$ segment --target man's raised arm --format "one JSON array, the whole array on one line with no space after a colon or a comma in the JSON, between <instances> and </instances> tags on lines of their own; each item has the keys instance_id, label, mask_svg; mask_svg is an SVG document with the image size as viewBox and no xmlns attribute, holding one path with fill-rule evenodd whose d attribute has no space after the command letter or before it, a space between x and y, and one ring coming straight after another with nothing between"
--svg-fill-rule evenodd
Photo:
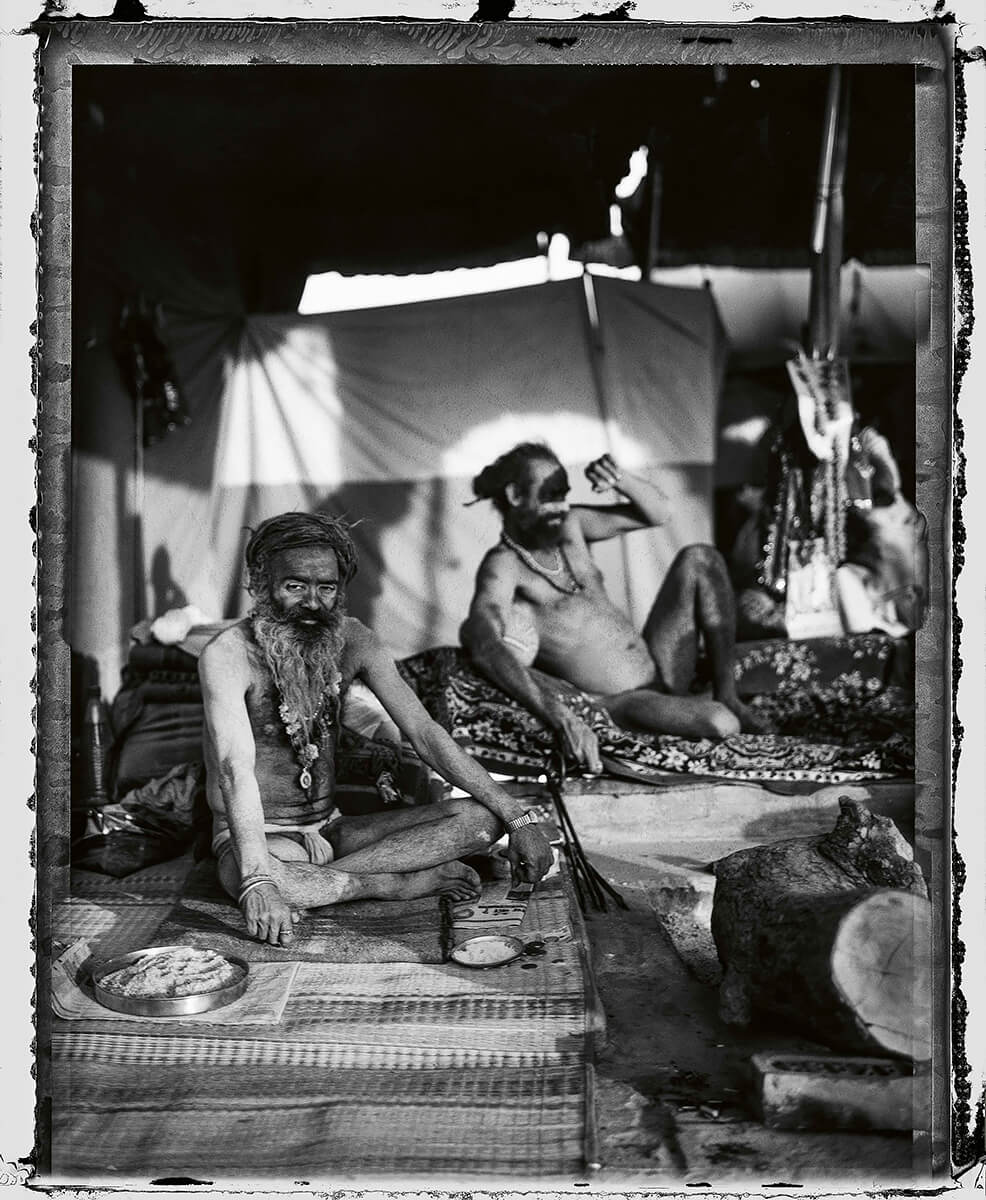
<instances>
[{"instance_id":1,"label":"man's raised arm","mask_svg":"<svg viewBox=\"0 0 986 1200\"><path fill-rule=\"evenodd\" d=\"M584 722L553 696L545 695L528 669L503 640L518 584L518 569L516 557L495 550L488 553L480 567L470 612L460 631L460 636L477 667L510 696L542 720L547 726L560 732L569 751L592 772L600 773L602 769L596 736Z\"/></svg>"},{"instance_id":2,"label":"man's raised arm","mask_svg":"<svg viewBox=\"0 0 986 1200\"><path fill-rule=\"evenodd\" d=\"M669 514L669 504L663 492L654 484L642 477L620 469L608 453L588 464L585 473L595 491L616 490L626 498L626 502L608 506L580 505L572 506L587 542L603 541L626 532L663 525Z\"/></svg>"},{"instance_id":3,"label":"man's raised arm","mask_svg":"<svg viewBox=\"0 0 986 1200\"><path fill-rule=\"evenodd\" d=\"M264 827L264 815L255 770L255 741L246 706L246 694L250 679L249 663L242 643L231 630L212 641L199 657L199 674L203 697L206 732L211 748L209 769L218 773L218 778L209 782L210 789L218 786L224 816L230 830L241 883L266 877L271 883L251 888L240 905L250 933L274 944L288 942L292 936L292 915L273 881Z\"/></svg>"}]
</instances>

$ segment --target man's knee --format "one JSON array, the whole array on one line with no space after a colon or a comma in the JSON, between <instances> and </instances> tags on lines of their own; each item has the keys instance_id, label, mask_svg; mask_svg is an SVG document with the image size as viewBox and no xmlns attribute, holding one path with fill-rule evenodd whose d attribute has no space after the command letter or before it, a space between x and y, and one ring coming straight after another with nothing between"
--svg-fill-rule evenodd
<instances>
[{"instance_id":1,"label":"man's knee","mask_svg":"<svg viewBox=\"0 0 986 1200\"><path fill-rule=\"evenodd\" d=\"M489 809L472 799L464 797L447 800L443 805L448 811L447 815L457 822L468 844L468 853L478 853L486 850L498 840L503 831L500 821Z\"/></svg>"},{"instance_id":2,"label":"man's knee","mask_svg":"<svg viewBox=\"0 0 986 1200\"><path fill-rule=\"evenodd\" d=\"M719 739L733 736L741 732L741 724L737 716L726 706L717 702L711 702L700 716L699 721L702 731L700 736Z\"/></svg>"},{"instance_id":3,"label":"man's knee","mask_svg":"<svg viewBox=\"0 0 986 1200\"><path fill-rule=\"evenodd\" d=\"M235 900L238 896L240 881L240 875L235 856L230 849L219 855L216 866L217 876L219 881L225 892Z\"/></svg>"},{"instance_id":4,"label":"man's knee","mask_svg":"<svg viewBox=\"0 0 986 1200\"><path fill-rule=\"evenodd\" d=\"M712 573L719 573L725 571L725 564L721 554L715 547L707 544L692 544L683 548L676 557L674 566L681 570L693 575L708 575Z\"/></svg>"}]
</instances>

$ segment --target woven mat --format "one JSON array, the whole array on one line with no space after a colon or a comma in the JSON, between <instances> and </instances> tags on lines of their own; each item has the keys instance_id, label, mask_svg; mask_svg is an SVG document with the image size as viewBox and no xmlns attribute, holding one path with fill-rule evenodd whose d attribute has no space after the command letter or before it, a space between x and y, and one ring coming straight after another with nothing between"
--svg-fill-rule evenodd
<instances>
[{"instance_id":1,"label":"woven mat","mask_svg":"<svg viewBox=\"0 0 986 1200\"><path fill-rule=\"evenodd\" d=\"M193 865L191 852L171 861L146 868L122 878L87 870L73 870L71 874L71 894L68 899L55 904L53 916L54 948L56 955L81 939L87 940L94 957L107 958L152 944L155 934L176 903Z\"/></svg>"},{"instance_id":2,"label":"woven mat","mask_svg":"<svg viewBox=\"0 0 986 1200\"><path fill-rule=\"evenodd\" d=\"M349 1173L365 1179L391 1175L579 1178L590 1150L586 1131L592 1128L590 1042L598 1032L598 1013L592 1008L580 927L563 918L572 911L565 879L544 892L544 911L560 925L545 954L491 971L475 971L449 963L301 963L279 1026L187 1027L89 1021L56 1022L53 1043L54 1106L53 1168L58 1178L79 1180L189 1176L215 1181L245 1175L318 1182Z\"/></svg>"},{"instance_id":3,"label":"woven mat","mask_svg":"<svg viewBox=\"0 0 986 1200\"><path fill-rule=\"evenodd\" d=\"M219 952L236 954L250 961L389 962L442 962L448 934L437 896L408 901L359 901L308 911L295 927L295 936L290 948L276 948L250 937L240 911L220 887L212 859L198 864L189 874L181 898L155 935L162 944L179 944L213 949Z\"/></svg>"},{"instance_id":4,"label":"woven mat","mask_svg":"<svg viewBox=\"0 0 986 1200\"><path fill-rule=\"evenodd\" d=\"M52 962L52 1006L56 1015L66 1020L112 1021L133 1023L133 1016L105 1007L95 998L89 965L92 959L88 942L82 938ZM300 963L258 963L251 968L245 994L223 1008L221 1019L225 1025L253 1024L270 1025L280 1022ZM216 1018L210 1011L174 1018L155 1016L142 1017L141 1022L149 1026L168 1024L215 1024Z\"/></svg>"},{"instance_id":5,"label":"woven mat","mask_svg":"<svg viewBox=\"0 0 986 1200\"><path fill-rule=\"evenodd\" d=\"M54 1119L55 1175L104 1178L110 1175L183 1175L214 1181L244 1175L316 1182L351 1172L359 1176L458 1173L523 1176L579 1174L584 1151L585 1066L543 1064L527 1067L491 1065L479 1058L423 1069L417 1063L353 1069L342 1058L288 1059L279 1064L239 1066L220 1060L174 1063L168 1059L123 1061L119 1053L99 1064L97 1081L83 1063L72 1063L72 1108L56 1106ZM139 1107L130 1102L135 1067L147 1080Z\"/></svg>"},{"instance_id":6,"label":"woven mat","mask_svg":"<svg viewBox=\"0 0 986 1200\"><path fill-rule=\"evenodd\" d=\"M572 938L572 918L561 871L538 884L528 900L509 900L510 882L498 880L485 885L478 901L450 906L454 943L478 934L499 932L532 940L535 935L545 940L564 940Z\"/></svg>"},{"instance_id":7,"label":"woven mat","mask_svg":"<svg viewBox=\"0 0 986 1200\"><path fill-rule=\"evenodd\" d=\"M154 944L158 930L173 908L177 898L166 899L163 903L159 898L137 903L130 897L107 893L104 898L97 900L84 897L73 897L54 906L54 937L56 954L82 939L88 942L93 955L98 958L107 958L127 953L135 949Z\"/></svg>"},{"instance_id":8,"label":"woven mat","mask_svg":"<svg viewBox=\"0 0 986 1200\"><path fill-rule=\"evenodd\" d=\"M128 896L135 902L151 903L157 900L177 898L194 864L193 852L189 851L184 854L166 862L147 867L123 877L117 877L86 869L73 869L71 873L71 892L74 897L98 899L108 896Z\"/></svg>"}]
</instances>

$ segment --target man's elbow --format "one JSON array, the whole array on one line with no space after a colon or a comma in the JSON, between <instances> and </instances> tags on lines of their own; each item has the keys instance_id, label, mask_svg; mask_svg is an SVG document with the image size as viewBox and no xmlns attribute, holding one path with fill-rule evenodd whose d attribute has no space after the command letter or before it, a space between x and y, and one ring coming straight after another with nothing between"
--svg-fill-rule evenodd
<instances>
[{"instance_id":1,"label":"man's elbow","mask_svg":"<svg viewBox=\"0 0 986 1200\"><path fill-rule=\"evenodd\" d=\"M499 646L499 640L490 628L487 621L474 615L469 615L460 628L460 639L461 643L476 664L482 666L488 665L492 655Z\"/></svg>"},{"instance_id":2,"label":"man's elbow","mask_svg":"<svg viewBox=\"0 0 986 1200\"><path fill-rule=\"evenodd\" d=\"M418 756L428 764L434 766L436 761L447 747L449 736L443 728L434 719L429 718L404 731L405 735Z\"/></svg>"},{"instance_id":3,"label":"man's elbow","mask_svg":"<svg viewBox=\"0 0 986 1200\"><path fill-rule=\"evenodd\" d=\"M224 797L232 797L237 793L246 781L254 779L254 761L252 756L229 754L221 757L219 764L219 784Z\"/></svg>"},{"instance_id":4,"label":"man's elbow","mask_svg":"<svg viewBox=\"0 0 986 1200\"><path fill-rule=\"evenodd\" d=\"M475 638L475 624L473 616L469 614L459 627L459 639L460 643L467 651L472 652Z\"/></svg>"}]
</instances>

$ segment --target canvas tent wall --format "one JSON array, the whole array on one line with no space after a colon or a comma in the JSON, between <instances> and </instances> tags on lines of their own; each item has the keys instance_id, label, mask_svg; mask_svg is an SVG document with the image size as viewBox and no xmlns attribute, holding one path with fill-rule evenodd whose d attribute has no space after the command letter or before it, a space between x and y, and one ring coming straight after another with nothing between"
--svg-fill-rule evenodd
<instances>
[{"instance_id":1,"label":"canvas tent wall","mask_svg":"<svg viewBox=\"0 0 986 1200\"><path fill-rule=\"evenodd\" d=\"M726 351L721 326L709 292L597 279L592 292L597 326L590 322L583 279L494 294L315 317L288 315L174 320L167 326L193 420L145 453L142 492L135 499L120 452L125 423L101 425L98 415L105 393L119 387L110 362L87 381L79 400L96 414L112 464L90 444L76 455L75 595L73 648L97 660L106 681L115 681L132 615L127 613L125 543L138 531L136 587L146 592L138 606L153 615L169 604L194 603L214 617L240 615L248 605L241 564L246 529L277 511L318 507L354 518L362 568L352 589L351 611L374 625L395 656L456 640L482 554L498 534L498 519L488 504L469 507L472 475L518 439L546 439L572 469L576 499L593 499L580 470L589 459L610 449L627 465L659 479L674 503L668 527L635 535L630 544L602 548L599 557L615 600L642 624L662 574L683 544L709 540L717 399Z\"/></svg>"}]
</instances>

